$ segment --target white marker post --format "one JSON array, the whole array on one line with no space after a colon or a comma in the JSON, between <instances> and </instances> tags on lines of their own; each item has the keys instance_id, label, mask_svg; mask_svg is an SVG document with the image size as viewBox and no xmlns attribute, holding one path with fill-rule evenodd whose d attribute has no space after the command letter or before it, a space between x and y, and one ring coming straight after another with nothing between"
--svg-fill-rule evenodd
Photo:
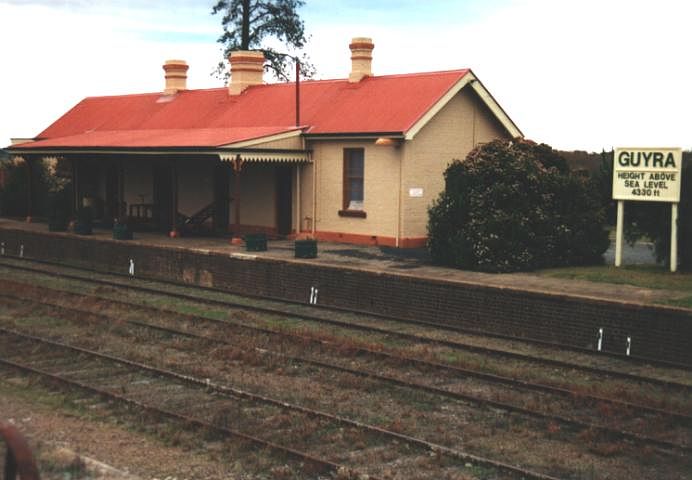
<instances>
[{"instance_id":1,"label":"white marker post","mask_svg":"<svg viewBox=\"0 0 692 480\"><path fill-rule=\"evenodd\" d=\"M678 258L677 249L677 243L678 237L677 233L678 215L678 203L671 203L671 234L670 267L670 271L674 273L677 271L677 262Z\"/></svg>"},{"instance_id":2,"label":"white marker post","mask_svg":"<svg viewBox=\"0 0 692 480\"><path fill-rule=\"evenodd\" d=\"M622 264L622 252L624 213L624 201L650 201L671 203L671 231L670 272L676 272L678 256L677 247L677 234L678 206L680 195L682 156L682 150L678 148L616 148L614 152L613 169L613 199L618 201L616 235L615 266L619 268Z\"/></svg>"},{"instance_id":3,"label":"white marker post","mask_svg":"<svg viewBox=\"0 0 692 480\"><path fill-rule=\"evenodd\" d=\"M623 235L624 213L624 200L618 200L617 205L616 237L615 250L615 266L620 267L622 263L622 253Z\"/></svg>"}]
</instances>

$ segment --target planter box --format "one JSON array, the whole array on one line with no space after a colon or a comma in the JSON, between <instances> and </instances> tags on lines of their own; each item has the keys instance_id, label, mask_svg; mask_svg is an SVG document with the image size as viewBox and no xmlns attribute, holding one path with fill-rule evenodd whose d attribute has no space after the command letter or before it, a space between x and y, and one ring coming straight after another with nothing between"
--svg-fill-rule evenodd
<instances>
[{"instance_id":1,"label":"planter box","mask_svg":"<svg viewBox=\"0 0 692 480\"><path fill-rule=\"evenodd\" d=\"M295 258L317 258L317 240L305 239L307 240L295 240Z\"/></svg>"},{"instance_id":2,"label":"planter box","mask_svg":"<svg viewBox=\"0 0 692 480\"><path fill-rule=\"evenodd\" d=\"M246 245L246 251L267 251L267 238L266 234L249 234L244 236L244 240Z\"/></svg>"},{"instance_id":3,"label":"planter box","mask_svg":"<svg viewBox=\"0 0 692 480\"><path fill-rule=\"evenodd\" d=\"M118 240L133 240L133 234L131 230L125 225L119 224L121 225L113 225L113 239Z\"/></svg>"},{"instance_id":4,"label":"planter box","mask_svg":"<svg viewBox=\"0 0 692 480\"><path fill-rule=\"evenodd\" d=\"M90 223L85 223L78 221L76 221L74 227L74 232L75 234L84 235L91 235L92 233L92 224Z\"/></svg>"}]
</instances>

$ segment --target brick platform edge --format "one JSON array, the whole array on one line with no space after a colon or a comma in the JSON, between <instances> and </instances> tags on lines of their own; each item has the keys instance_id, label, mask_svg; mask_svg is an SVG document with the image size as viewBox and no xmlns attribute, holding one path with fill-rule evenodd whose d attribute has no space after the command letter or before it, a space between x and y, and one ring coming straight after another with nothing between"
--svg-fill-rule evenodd
<instances>
[{"instance_id":1,"label":"brick platform edge","mask_svg":"<svg viewBox=\"0 0 692 480\"><path fill-rule=\"evenodd\" d=\"M312 286L318 289L318 304L352 308L367 312L455 325L466 328L581 347L594 348L599 327L604 329L603 351L624 354L628 335L632 338L632 355L692 366L692 312L682 309L638 305L440 280L327 266L305 261L292 261L210 252L174 247L164 247L54 233L40 233L5 228L0 230L0 242L5 242L5 255L18 256L22 244L25 258L62 262L108 272L127 273L130 259L135 262L135 273L137 277L168 280L217 288L229 292L268 296L308 303Z\"/></svg>"}]
</instances>

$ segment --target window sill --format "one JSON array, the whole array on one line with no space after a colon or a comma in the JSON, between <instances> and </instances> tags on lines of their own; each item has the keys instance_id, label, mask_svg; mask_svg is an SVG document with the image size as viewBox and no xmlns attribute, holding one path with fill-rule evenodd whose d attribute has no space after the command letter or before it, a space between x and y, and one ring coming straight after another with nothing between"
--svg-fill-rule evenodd
<instances>
[{"instance_id":1,"label":"window sill","mask_svg":"<svg viewBox=\"0 0 692 480\"><path fill-rule=\"evenodd\" d=\"M344 217L365 218L366 218L367 215L365 211L359 210L339 210L338 212L339 216Z\"/></svg>"}]
</instances>

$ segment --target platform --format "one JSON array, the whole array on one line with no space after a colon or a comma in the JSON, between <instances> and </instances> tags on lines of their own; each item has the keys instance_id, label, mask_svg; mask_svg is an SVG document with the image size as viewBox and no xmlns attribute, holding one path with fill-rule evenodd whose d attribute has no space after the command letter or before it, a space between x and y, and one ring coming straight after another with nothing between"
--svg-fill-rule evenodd
<instances>
[{"instance_id":1,"label":"platform","mask_svg":"<svg viewBox=\"0 0 692 480\"><path fill-rule=\"evenodd\" d=\"M692 310L653 304L655 300L688 296L690 292L675 292L620 285L556 279L528 273L486 274L430 265L423 250L416 251L321 242L317 259L295 259L292 241L270 241L266 252L246 252L244 246L231 244L225 238L171 238L158 234L137 233L134 240L113 240L111 231L101 230L90 236L48 232L45 224L4 220L0 221L0 238L7 256L66 263L111 273L127 274L131 265L136 277L210 287L225 291L354 310L372 314L454 326L468 331L526 339L594 350L600 331L603 335L602 351L622 355L631 342L633 354L648 359L692 366L692 351L689 346L692 335Z\"/></svg>"},{"instance_id":2,"label":"platform","mask_svg":"<svg viewBox=\"0 0 692 480\"><path fill-rule=\"evenodd\" d=\"M551 278L528 273L495 274L467 271L432 265L425 249L398 249L386 247L354 245L319 241L317 259L303 260L318 265L325 265L424 278L523 290L538 293L549 293L609 301L618 301L642 305L654 305L656 300L675 299L689 296L690 292L644 288L618 284L599 283L577 280ZM200 252L214 252L224 254L247 254L252 256L294 261L293 240L269 240L267 252L246 252L244 245L232 245L227 238L213 237L184 237L170 238L160 233L136 232L135 239L127 243L187 249ZM32 223L0 218L0 227L47 233L47 225L40 222ZM109 239L113 236L110 230L96 228L91 236L79 238ZM643 256L641 249L632 252L632 257L637 260Z\"/></svg>"}]
</instances>

